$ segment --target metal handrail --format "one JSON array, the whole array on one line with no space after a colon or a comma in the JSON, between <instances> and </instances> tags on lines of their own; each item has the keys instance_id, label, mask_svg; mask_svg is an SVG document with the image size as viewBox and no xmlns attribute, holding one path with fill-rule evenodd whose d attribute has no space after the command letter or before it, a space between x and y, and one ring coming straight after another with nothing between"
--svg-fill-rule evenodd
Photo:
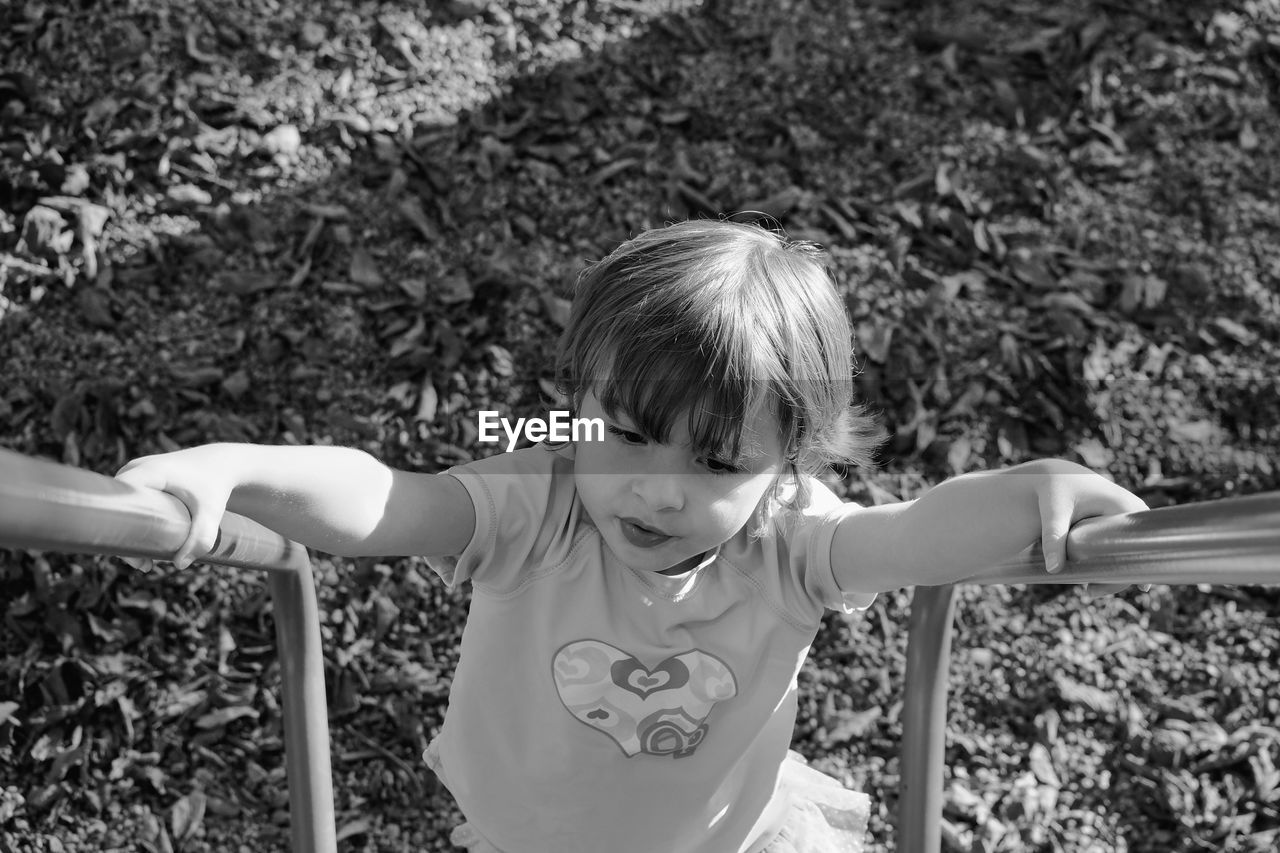
<instances>
[{"instance_id":1,"label":"metal handrail","mask_svg":"<svg viewBox=\"0 0 1280 853\"><path fill-rule=\"evenodd\" d=\"M1038 545L1008 563L971 575L962 584L1197 583L1259 584L1280 583L1280 492L1242 498L1198 503L1083 521L1068 534L1067 561L1060 573L1047 575ZM285 737L293 853L337 853L319 620L310 563L304 548L248 519L227 512L208 563L268 571L281 662ZM191 522L185 506L174 497L80 469L30 458L0 448L0 546L167 559L184 543ZM898 849L907 853L936 853L940 850L946 699L956 585L916 588L910 618L903 724Z\"/></svg>"},{"instance_id":2,"label":"metal handrail","mask_svg":"<svg viewBox=\"0 0 1280 853\"><path fill-rule=\"evenodd\" d=\"M289 794L292 850L296 853L337 853L320 622L311 565L305 548L242 516L226 513L215 546L201 561L231 567L266 570L274 608L277 648L281 666L282 704ZM191 520L185 505L169 494L141 488L91 471L32 458L0 448L0 547L166 559L175 554L188 535Z\"/></svg>"},{"instance_id":3,"label":"metal handrail","mask_svg":"<svg viewBox=\"0 0 1280 853\"><path fill-rule=\"evenodd\" d=\"M1079 522L1068 534L1066 564L1058 574L1047 575L1038 544L1016 559L974 574L961 583L998 584L1158 583L1163 584L1280 584L1280 491L1239 498L1195 503ZM901 853L936 853L940 850L947 691L956 584L915 588L910 613L904 706L897 842Z\"/></svg>"}]
</instances>

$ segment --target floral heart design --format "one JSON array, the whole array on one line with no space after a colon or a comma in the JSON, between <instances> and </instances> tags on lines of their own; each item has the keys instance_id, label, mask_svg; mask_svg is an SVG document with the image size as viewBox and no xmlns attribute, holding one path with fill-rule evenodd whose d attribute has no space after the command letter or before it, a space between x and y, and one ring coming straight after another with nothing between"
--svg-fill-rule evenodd
<instances>
[{"instance_id":1,"label":"floral heart design","mask_svg":"<svg viewBox=\"0 0 1280 853\"><path fill-rule=\"evenodd\" d=\"M566 644L554 657L553 674L560 699L572 716L589 726L610 736L628 757L643 753L679 757L691 755L707 734L706 718L716 703L737 695L736 679L726 664L715 656L696 649L668 657L651 667L629 654L603 641L581 640Z\"/></svg>"}]
</instances>

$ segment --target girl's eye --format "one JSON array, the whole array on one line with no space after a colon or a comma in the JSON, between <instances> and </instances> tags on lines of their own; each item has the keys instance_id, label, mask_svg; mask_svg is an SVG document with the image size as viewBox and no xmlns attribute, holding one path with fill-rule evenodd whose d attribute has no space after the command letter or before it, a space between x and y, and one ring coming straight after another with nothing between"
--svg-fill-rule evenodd
<instances>
[{"instance_id":1,"label":"girl's eye","mask_svg":"<svg viewBox=\"0 0 1280 853\"><path fill-rule=\"evenodd\" d=\"M704 466L710 471L715 474L732 474L741 472L741 468L729 462L711 457L706 457L703 461Z\"/></svg>"},{"instance_id":2,"label":"girl's eye","mask_svg":"<svg viewBox=\"0 0 1280 853\"><path fill-rule=\"evenodd\" d=\"M607 430L613 435L618 437L628 444L641 444L645 443L645 439L643 435L612 425L608 425Z\"/></svg>"}]
</instances>

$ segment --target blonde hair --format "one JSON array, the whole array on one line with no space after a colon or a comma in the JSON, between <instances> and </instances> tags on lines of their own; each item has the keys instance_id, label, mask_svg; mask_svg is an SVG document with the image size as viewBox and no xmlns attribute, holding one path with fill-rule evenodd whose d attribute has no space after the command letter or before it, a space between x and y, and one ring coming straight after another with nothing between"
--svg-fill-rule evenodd
<instances>
[{"instance_id":1,"label":"blonde hair","mask_svg":"<svg viewBox=\"0 0 1280 853\"><path fill-rule=\"evenodd\" d=\"M744 422L755 404L765 402L779 423L781 444L797 488L790 502L802 507L810 499L804 474L814 474L833 463L870 465L878 434L863 408L852 403L854 370L849 320L832 279L825 254L815 244L793 241L761 227L728 221L689 221L641 233L583 272L578 281L570 320L562 338L556 364L557 386L576 407L586 391L594 391L607 413L624 412L646 436L666 443L675 417L686 413L692 443L701 451L737 457Z\"/></svg>"}]
</instances>

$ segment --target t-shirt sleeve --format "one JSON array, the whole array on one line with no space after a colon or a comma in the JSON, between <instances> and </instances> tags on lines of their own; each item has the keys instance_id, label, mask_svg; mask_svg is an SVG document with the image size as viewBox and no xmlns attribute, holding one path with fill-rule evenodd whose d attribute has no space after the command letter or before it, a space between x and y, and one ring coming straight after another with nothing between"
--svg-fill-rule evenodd
<instances>
[{"instance_id":1,"label":"t-shirt sleeve","mask_svg":"<svg viewBox=\"0 0 1280 853\"><path fill-rule=\"evenodd\" d=\"M505 591L519 584L523 575L542 561L548 549L567 529L573 497L572 474L558 454L540 445L509 453L504 453L451 468L447 472L464 486L474 505L476 522L472 540L459 555L428 558L427 562L451 589L469 580L476 586L495 591Z\"/></svg>"},{"instance_id":2,"label":"t-shirt sleeve","mask_svg":"<svg viewBox=\"0 0 1280 853\"><path fill-rule=\"evenodd\" d=\"M850 614L866 610L875 600L876 594L843 589L837 581L837 574L848 578L855 573L842 566L838 574L831 560L832 543L838 523L845 517L862 509L859 504L842 501L816 479L812 484L814 493L808 507L792 519L793 528L789 537L793 574L811 599L825 608L839 610Z\"/></svg>"}]
</instances>

